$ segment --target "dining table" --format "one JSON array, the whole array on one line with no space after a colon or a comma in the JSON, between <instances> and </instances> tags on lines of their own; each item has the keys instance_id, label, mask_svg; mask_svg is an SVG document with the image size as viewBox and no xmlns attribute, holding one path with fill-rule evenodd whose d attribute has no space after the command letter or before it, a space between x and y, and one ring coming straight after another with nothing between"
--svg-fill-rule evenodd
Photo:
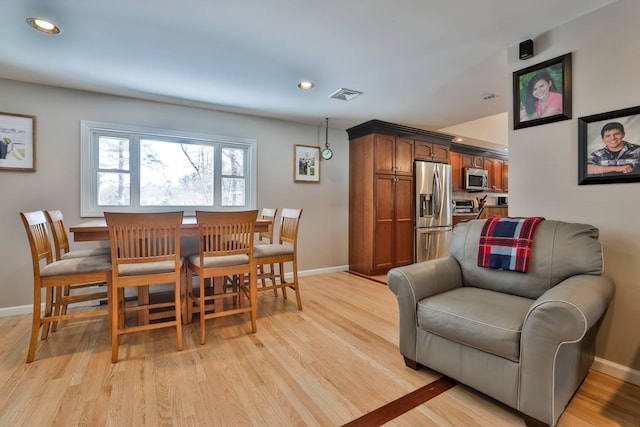
<instances>
[{"instance_id":1,"label":"dining table","mask_svg":"<svg viewBox=\"0 0 640 427\"><path fill-rule=\"evenodd\" d=\"M104 218L95 218L69 227L70 232L73 233L73 238L75 242L103 241L110 241L108 227ZM181 247L181 252L183 256L198 252L198 248L197 239L188 239L188 237L198 237L198 225L195 216L183 217L181 229L182 240ZM266 232L273 223L273 220L258 218L255 224L255 232ZM208 286L213 286L216 293L220 293L225 285L223 277L215 277L212 282L206 279ZM148 303L148 291L143 294L138 293L138 302L143 304ZM149 319L148 314L141 310L139 318L140 324L148 323ZM221 309L222 300L218 299L214 301L214 309Z\"/></svg>"}]
</instances>

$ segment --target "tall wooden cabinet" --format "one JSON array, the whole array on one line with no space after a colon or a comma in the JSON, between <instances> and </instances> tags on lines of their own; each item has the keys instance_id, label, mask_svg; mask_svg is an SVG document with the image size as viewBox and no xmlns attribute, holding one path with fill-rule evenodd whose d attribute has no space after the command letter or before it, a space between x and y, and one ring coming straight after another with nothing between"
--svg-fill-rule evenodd
<instances>
[{"instance_id":1,"label":"tall wooden cabinet","mask_svg":"<svg viewBox=\"0 0 640 427\"><path fill-rule=\"evenodd\" d=\"M351 271L367 275L385 274L391 268L413 263L414 241L415 190L414 177L414 160L421 160L447 162L452 136L376 120L372 120L347 130L350 142L349 161L349 267Z\"/></svg>"},{"instance_id":2,"label":"tall wooden cabinet","mask_svg":"<svg viewBox=\"0 0 640 427\"><path fill-rule=\"evenodd\" d=\"M412 139L374 133L350 140L350 155L349 256L350 270L368 275L382 274L394 267L413 263L413 217L414 207L413 184L413 153L414 143Z\"/></svg>"}]
</instances>

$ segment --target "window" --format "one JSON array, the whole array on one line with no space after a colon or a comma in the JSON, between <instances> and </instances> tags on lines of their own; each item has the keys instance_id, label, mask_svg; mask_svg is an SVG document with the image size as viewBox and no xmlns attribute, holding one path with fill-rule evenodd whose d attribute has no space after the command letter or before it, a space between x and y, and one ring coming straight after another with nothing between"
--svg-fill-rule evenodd
<instances>
[{"instance_id":1,"label":"window","mask_svg":"<svg viewBox=\"0 0 640 427\"><path fill-rule=\"evenodd\" d=\"M99 216L105 211L126 211L147 212L176 209L191 213L198 209L217 210L239 210L255 208L256 192L256 141L252 140L150 128L86 121L81 121L81 190L82 216Z\"/></svg>"}]
</instances>

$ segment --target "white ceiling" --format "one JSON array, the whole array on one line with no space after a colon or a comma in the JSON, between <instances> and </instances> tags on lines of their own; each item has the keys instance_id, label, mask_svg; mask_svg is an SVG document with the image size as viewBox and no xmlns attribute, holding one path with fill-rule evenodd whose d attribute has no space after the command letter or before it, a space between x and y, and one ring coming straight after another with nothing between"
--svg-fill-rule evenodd
<instances>
[{"instance_id":1,"label":"white ceiling","mask_svg":"<svg viewBox=\"0 0 640 427\"><path fill-rule=\"evenodd\" d=\"M52 85L257 115L319 125L329 116L331 127L345 129L373 118L433 130L508 111L511 79L506 49L614 1L610 0L152 0L0 0L0 78ZM49 18L63 30L56 36L39 33L25 23L27 17ZM328 96L341 87L365 92L350 102L332 99ZM302 91L295 85L305 78L316 82L314 90ZM483 100L485 94L496 94L495 99ZM535 59L523 63L523 67L534 63Z\"/></svg>"}]
</instances>

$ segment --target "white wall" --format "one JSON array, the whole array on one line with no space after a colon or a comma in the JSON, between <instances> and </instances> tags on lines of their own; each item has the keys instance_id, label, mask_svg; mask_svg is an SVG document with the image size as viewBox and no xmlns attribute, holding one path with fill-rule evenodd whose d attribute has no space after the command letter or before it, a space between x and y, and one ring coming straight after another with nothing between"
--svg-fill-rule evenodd
<instances>
[{"instance_id":1,"label":"white wall","mask_svg":"<svg viewBox=\"0 0 640 427\"><path fill-rule=\"evenodd\" d=\"M518 60L517 46L511 48L508 56L510 69L514 71L571 52L573 73L573 119L514 131L511 110L509 121L509 154L510 216L539 216L568 221L589 223L599 228L605 255L605 272L616 282L616 294L603 323L598 339L597 356L609 362L634 369L636 377L640 366L640 233L637 215L640 211L640 183L577 186L578 140L577 117L585 116L640 105L640 80L637 73L640 68L640 4L635 0L621 0L534 39L536 56L526 61ZM627 135L629 142L640 143L640 135Z\"/></svg>"},{"instance_id":2,"label":"white wall","mask_svg":"<svg viewBox=\"0 0 640 427\"><path fill-rule=\"evenodd\" d=\"M32 270L28 241L19 215L20 211L59 209L63 211L67 226L80 222L79 176L80 156L80 120L91 120L189 131L254 139L258 141L258 207L288 207L304 209L299 234L299 270L312 270L346 266L348 262L348 139L346 132L330 129L329 141L334 152L333 160L321 162L321 184L293 183L293 144L324 145L324 120L319 118L318 127L263 118L214 111L16 82L0 79L0 111L5 112L35 115L37 123L37 171L33 173L0 170L0 219L0 257L3 261L0 270L0 308L30 305L33 300Z\"/></svg>"}]
</instances>

